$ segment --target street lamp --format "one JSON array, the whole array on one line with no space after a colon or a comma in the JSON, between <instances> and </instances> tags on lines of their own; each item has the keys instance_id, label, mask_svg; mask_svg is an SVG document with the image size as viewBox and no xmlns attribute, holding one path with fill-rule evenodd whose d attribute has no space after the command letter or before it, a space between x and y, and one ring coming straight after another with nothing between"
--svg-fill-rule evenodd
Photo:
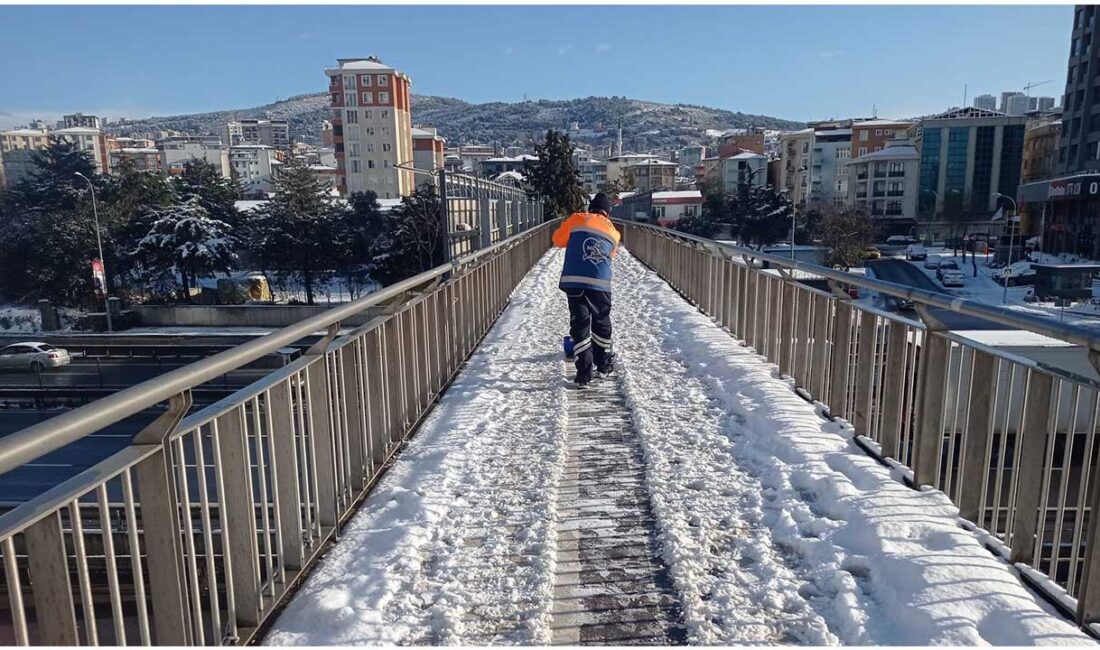
<instances>
[{"instance_id":1,"label":"street lamp","mask_svg":"<svg viewBox=\"0 0 1100 650\"><path fill-rule=\"evenodd\" d=\"M75 176L83 179L88 185L91 193L93 208L93 216L94 220L98 251L100 262L104 269L104 300L107 328L108 332L113 332L113 326L111 313L109 303L109 287L105 267L105 260L103 252L100 228L94 186L90 180L85 175L80 172L75 172Z\"/></svg>"},{"instance_id":2,"label":"street lamp","mask_svg":"<svg viewBox=\"0 0 1100 650\"><path fill-rule=\"evenodd\" d=\"M1012 216L1006 218L1006 223L1008 223L1010 228L1010 241L1006 269L1008 273L1002 279L1004 285L1002 302L1007 304L1007 297L1008 281L1010 276L1014 246L1016 229L1013 225L1017 208L1016 202L1014 198L1000 193L995 193L998 198L1008 199L1012 204Z\"/></svg>"},{"instance_id":3,"label":"street lamp","mask_svg":"<svg viewBox=\"0 0 1100 650\"><path fill-rule=\"evenodd\" d=\"M793 261L795 258L795 241L796 219L796 213L793 205L791 205L791 220L790 243L790 256ZM789 189L785 188L778 193L786 200L789 193Z\"/></svg>"}]
</instances>

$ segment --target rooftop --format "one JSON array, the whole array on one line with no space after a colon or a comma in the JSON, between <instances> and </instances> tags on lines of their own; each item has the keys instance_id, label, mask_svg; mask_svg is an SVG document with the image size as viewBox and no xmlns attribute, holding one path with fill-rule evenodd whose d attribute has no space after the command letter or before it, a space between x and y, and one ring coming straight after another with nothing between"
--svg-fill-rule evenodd
<instances>
[{"instance_id":1,"label":"rooftop","mask_svg":"<svg viewBox=\"0 0 1100 650\"><path fill-rule=\"evenodd\" d=\"M870 152L851 161L852 162L863 161L895 159L918 159L919 155L915 147L911 145L903 145L899 146L887 147L876 151Z\"/></svg>"}]
</instances>

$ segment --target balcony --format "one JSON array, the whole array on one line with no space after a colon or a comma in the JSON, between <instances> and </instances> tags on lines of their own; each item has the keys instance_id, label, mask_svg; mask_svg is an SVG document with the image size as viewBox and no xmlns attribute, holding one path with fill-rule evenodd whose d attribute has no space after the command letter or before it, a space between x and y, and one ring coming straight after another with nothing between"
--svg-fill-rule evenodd
<instances>
[{"instance_id":1,"label":"balcony","mask_svg":"<svg viewBox=\"0 0 1100 650\"><path fill-rule=\"evenodd\" d=\"M905 176L904 170L899 171L891 171L886 175L890 178L901 178Z\"/></svg>"},{"instance_id":2,"label":"balcony","mask_svg":"<svg viewBox=\"0 0 1100 650\"><path fill-rule=\"evenodd\" d=\"M896 190L892 191L888 191L886 194L887 197L901 197L904 195L904 191L900 190Z\"/></svg>"}]
</instances>

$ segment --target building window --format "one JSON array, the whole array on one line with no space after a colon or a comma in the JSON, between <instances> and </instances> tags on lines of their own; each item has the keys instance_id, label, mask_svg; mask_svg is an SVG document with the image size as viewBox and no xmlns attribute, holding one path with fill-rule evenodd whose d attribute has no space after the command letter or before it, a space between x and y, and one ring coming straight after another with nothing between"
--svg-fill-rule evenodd
<instances>
[{"instance_id":1,"label":"building window","mask_svg":"<svg viewBox=\"0 0 1100 650\"><path fill-rule=\"evenodd\" d=\"M367 165L368 169L374 169L375 167L375 163L373 159L368 159L367 161Z\"/></svg>"},{"instance_id":2,"label":"building window","mask_svg":"<svg viewBox=\"0 0 1100 650\"><path fill-rule=\"evenodd\" d=\"M361 167L360 160L356 159L351 159L351 168L353 173L361 173Z\"/></svg>"},{"instance_id":3,"label":"building window","mask_svg":"<svg viewBox=\"0 0 1100 650\"><path fill-rule=\"evenodd\" d=\"M387 119L389 116L389 110L381 110L381 116L380 114L381 119Z\"/></svg>"},{"instance_id":4,"label":"building window","mask_svg":"<svg viewBox=\"0 0 1100 650\"><path fill-rule=\"evenodd\" d=\"M373 111L371 110L366 110L365 113L365 120L369 120L373 119Z\"/></svg>"},{"instance_id":5,"label":"building window","mask_svg":"<svg viewBox=\"0 0 1100 650\"><path fill-rule=\"evenodd\" d=\"M383 152L387 152L391 151L391 145L388 143L382 143L382 150Z\"/></svg>"},{"instance_id":6,"label":"building window","mask_svg":"<svg viewBox=\"0 0 1100 650\"><path fill-rule=\"evenodd\" d=\"M382 135L389 135L390 133L390 128L388 125L384 125L381 127L381 131Z\"/></svg>"},{"instance_id":7,"label":"building window","mask_svg":"<svg viewBox=\"0 0 1100 650\"><path fill-rule=\"evenodd\" d=\"M348 106L353 106L351 107L357 106L356 98L356 94L353 92L349 93L345 93L345 105Z\"/></svg>"},{"instance_id":8,"label":"building window","mask_svg":"<svg viewBox=\"0 0 1100 650\"><path fill-rule=\"evenodd\" d=\"M375 128L371 126L367 126L369 127L365 127L365 132L368 137L373 137L375 134Z\"/></svg>"},{"instance_id":9,"label":"building window","mask_svg":"<svg viewBox=\"0 0 1100 650\"><path fill-rule=\"evenodd\" d=\"M371 75L360 75L360 83L361 87L371 87Z\"/></svg>"},{"instance_id":10,"label":"building window","mask_svg":"<svg viewBox=\"0 0 1100 650\"><path fill-rule=\"evenodd\" d=\"M389 79L388 75L377 75L377 82L379 86L388 86L388 79Z\"/></svg>"},{"instance_id":11,"label":"building window","mask_svg":"<svg viewBox=\"0 0 1100 650\"><path fill-rule=\"evenodd\" d=\"M343 77L343 83L345 90L354 90L356 87L355 77L351 75Z\"/></svg>"},{"instance_id":12,"label":"building window","mask_svg":"<svg viewBox=\"0 0 1100 650\"><path fill-rule=\"evenodd\" d=\"M858 150L858 156L862 157L863 156L867 153L867 148L865 147L860 147Z\"/></svg>"},{"instance_id":13,"label":"building window","mask_svg":"<svg viewBox=\"0 0 1100 650\"><path fill-rule=\"evenodd\" d=\"M860 133L859 139L861 142L865 142L869 139L869 135L870 133L868 129L864 129L866 130L861 130Z\"/></svg>"},{"instance_id":14,"label":"building window","mask_svg":"<svg viewBox=\"0 0 1100 650\"><path fill-rule=\"evenodd\" d=\"M357 158L360 154L360 146L358 142L353 142L349 144L349 155Z\"/></svg>"},{"instance_id":15,"label":"building window","mask_svg":"<svg viewBox=\"0 0 1100 650\"><path fill-rule=\"evenodd\" d=\"M876 136L880 136L883 135L882 129L876 129L876 133L875 131Z\"/></svg>"},{"instance_id":16,"label":"building window","mask_svg":"<svg viewBox=\"0 0 1100 650\"><path fill-rule=\"evenodd\" d=\"M374 143L368 143L370 142L366 143L366 151L371 153L375 151L375 147Z\"/></svg>"},{"instance_id":17,"label":"building window","mask_svg":"<svg viewBox=\"0 0 1100 650\"><path fill-rule=\"evenodd\" d=\"M384 104L389 104L389 92L379 92L379 103Z\"/></svg>"},{"instance_id":18,"label":"building window","mask_svg":"<svg viewBox=\"0 0 1100 650\"><path fill-rule=\"evenodd\" d=\"M346 122L349 124L358 124L358 112L354 110L347 110L346 113Z\"/></svg>"},{"instance_id":19,"label":"building window","mask_svg":"<svg viewBox=\"0 0 1100 650\"><path fill-rule=\"evenodd\" d=\"M809 141L804 141L802 144L802 153L805 154L809 152Z\"/></svg>"},{"instance_id":20,"label":"building window","mask_svg":"<svg viewBox=\"0 0 1100 650\"><path fill-rule=\"evenodd\" d=\"M835 155L836 159L841 160L849 159L850 157L851 147L838 147L835 151Z\"/></svg>"},{"instance_id":21,"label":"building window","mask_svg":"<svg viewBox=\"0 0 1100 650\"><path fill-rule=\"evenodd\" d=\"M373 92L362 92L362 101L363 105L368 105L373 104Z\"/></svg>"}]
</instances>

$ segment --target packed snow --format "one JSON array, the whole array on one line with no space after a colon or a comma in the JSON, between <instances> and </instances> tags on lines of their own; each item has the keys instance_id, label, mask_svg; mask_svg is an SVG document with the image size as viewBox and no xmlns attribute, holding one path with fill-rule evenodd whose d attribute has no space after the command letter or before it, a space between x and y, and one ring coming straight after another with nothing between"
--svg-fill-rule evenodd
<instances>
[{"instance_id":1,"label":"packed snow","mask_svg":"<svg viewBox=\"0 0 1100 650\"><path fill-rule=\"evenodd\" d=\"M821 407L802 400L771 364L696 310L626 252L616 259L613 315L624 390L645 452L645 476L664 559L679 597L689 641L696 644L922 645L945 644L1093 644L1090 638L1023 586L1015 568L983 548L981 534L965 526L947 497L937 490L912 491L854 444L850 427L821 417ZM552 251L536 266L468 365L274 625L267 644L418 644L547 643L550 638L552 588L555 570L557 484L564 458L567 386L561 375L561 337L567 325L565 300L556 287L562 252Z\"/></svg>"}]
</instances>

